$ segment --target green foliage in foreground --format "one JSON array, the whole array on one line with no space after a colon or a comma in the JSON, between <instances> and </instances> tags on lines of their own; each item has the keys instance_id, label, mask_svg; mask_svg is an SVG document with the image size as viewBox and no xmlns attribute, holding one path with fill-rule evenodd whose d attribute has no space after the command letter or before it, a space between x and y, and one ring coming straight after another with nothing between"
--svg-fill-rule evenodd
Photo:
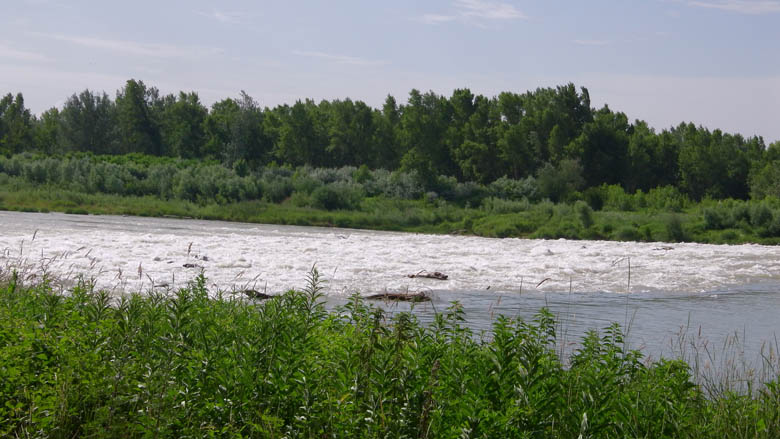
<instances>
[{"instance_id":1,"label":"green foliage in foreground","mask_svg":"<svg viewBox=\"0 0 780 439\"><path fill-rule=\"evenodd\" d=\"M116 300L83 284L62 296L45 285L22 287L12 278L0 295L0 437L243 437L296 438L351 437L592 438L775 437L780 428L780 387L775 380L755 395L707 395L693 383L686 362L665 360L645 366L638 352L624 351L621 330L615 325L585 337L565 367L556 353L555 323L544 309L530 322L499 317L490 334L475 335L463 325L465 316L456 304L428 325L421 325L413 314L401 313L390 319L357 298L341 309L329 313L320 305L316 270L306 291L292 291L259 305L226 297L208 298L204 280L169 295L133 295Z\"/></svg>"}]
</instances>

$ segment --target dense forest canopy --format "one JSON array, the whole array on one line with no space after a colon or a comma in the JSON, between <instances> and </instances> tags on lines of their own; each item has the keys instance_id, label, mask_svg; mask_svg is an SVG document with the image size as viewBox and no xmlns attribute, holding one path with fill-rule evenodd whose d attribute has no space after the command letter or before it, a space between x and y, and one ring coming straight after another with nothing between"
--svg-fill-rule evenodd
<instances>
[{"instance_id":1,"label":"dense forest canopy","mask_svg":"<svg viewBox=\"0 0 780 439\"><path fill-rule=\"evenodd\" d=\"M593 109L588 90L571 84L522 93L504 92L492 98L474 94L468 89L456 89L450 97L412 89L404 105L389 95L380 109L349 99L315 102L309 99L265 109L243 91L238 98L226 98L206 108L195 92L161 95L157 89L137 80L129 80L113 99L105 93L85 90L68 98L62 108L52 108L36 117L25 106L23 94L6 94L0 101L0 156L26 152L60 155L78 151L106 155L140 153L155 156L216 160L233 169L258 169L269 164L320 167L366 166L372 169L402 170L415 174L428 189L436 189L438 175L486 184L504 177L516 180L534 176L539 185L567 185L576 190L605 184L622 186L628 192L672 185L692 198L761 198L780 195L780 141L767 146L762 138L713 131L687 123L658 132L639 119L632 123L625 114L605 107Z\"/></svg>"}]
</instances>

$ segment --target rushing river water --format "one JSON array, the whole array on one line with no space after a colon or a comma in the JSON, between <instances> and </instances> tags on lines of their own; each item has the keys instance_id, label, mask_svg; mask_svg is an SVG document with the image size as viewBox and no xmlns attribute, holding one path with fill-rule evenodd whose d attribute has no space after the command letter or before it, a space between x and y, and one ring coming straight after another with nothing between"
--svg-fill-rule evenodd
<instances>
[{"instance_id":1,"label":"rushing river water","mask_svg":"<svg viewBox=\"0 0 780 439\"><path fill-rule=\"evenodd\" d=\"M128 291L164 290L184 286L203 270L211 288L229 291L250 288L271 293L305 286L307 274L314 265L327 282L325 291L330 304L344 303L352 292L364 294L386 291L430 291L434 301L414 308L424 321L456 300L462 304L471 327L488 330L497 314L530 317L542 306L547 306L559 317L561 333L576 341L584 331L617 322L630 328L631 347L643 349L649 356L672 355L679 349L680 336L709 342L708 349L716 353L737 338L749 358L776 348L775 334L780 332L780 247L586 241L501 239L251 224L176 219L0 212L0 270L18 269L26 276L38 276L43 272L66 280L81 274L93 279L98 287ZM413 279L406 276L424 270L447 273L449 280ZM387 305L394 311L407 305Z\"/></svg>"}]
</instances>

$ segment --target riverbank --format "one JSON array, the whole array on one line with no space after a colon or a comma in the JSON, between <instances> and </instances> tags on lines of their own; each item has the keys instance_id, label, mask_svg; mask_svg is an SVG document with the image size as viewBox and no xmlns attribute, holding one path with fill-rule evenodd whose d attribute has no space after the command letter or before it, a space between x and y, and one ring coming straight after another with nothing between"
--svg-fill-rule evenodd
<instances>
[{"instance_id":1,"label":"riverbank","mask_svg":"<svg viewBox=\"0 0 780 439\"><path fill-rule=\"evenodd\" d=\"M563 203L493 200L478 207L461 206L441 200L410 200L375 197L364 198L351 209L329 210L300 205L294 196L277 203L261 200L198 203L179 199L164 200L154 196L125 196L69 190L47 185L11 184L0 184L0 210L31 212L59 212L73 214L116 215L187 218L269 224L334 227L441 234L456 234L489 237L513 237L543 239L582 239L593 240L663 242L690 242L720 244L739 244L750 243L772 245L780 244L776 223L780 222L780 212L773 203L707 202L670 210L648 208L626 211L602 209L596 212L583 202L569 204Z\"/></svg>"},{"instance_id":2,"label":"riverbank","mask_svg":"<svg viewBox=\"0 0 780 439\"><path fill-rule=\"evenodd\" d=\"M729 391L740 377L709 387L694 382L697 371L678 358L646 364L638 352L624 350L621 328L614 324L579 341L581 347L565 363L560 359L553 317L542 309L531 322L498 317L491 332L479 335L464 327L464 313L456 304L436 316L433 325L421 325L413 314L402 313L390 318L358 299L331 313L320 304L318 275L313 272L307 288L257 304L222 295L210 299L203 278L171 295L127 296L117 300L82 283L64 296L44 285L24 286L10 278L0 288L0 395L0 436L22 436L35 431L49 437L237 436L246 437L448 437L465 433L475 437L642 437L711 438L748 437L773 438L780 429L780 393L776 378L747 393Z\"/></svg>"},{"instance_id":3,"label":"riverbank","mask_svg":"<svg viewBox=\"0 0 780 439\"><path fill-rule=\"evenodd\" d=\"M750 200L718 199L694 200L672 185L626 192L622 186L603 184L586 188L568 184L563 174L549 180L529 176L523 179L500 178L486 185L442 175L421 176L417 171L370 169L366 166L330 168L264 166L250 169L246 166L228 167L212 161L187 160L134 154L96 156L89 154L73 154L55 157L20 153L9 158L0 157L0 209L22 211L163 216L273 224L323 226L445 234L548 239L690 242L725 244L755 243L780 244L780 199L767 196Z\"/></svg>"}]
</instances>

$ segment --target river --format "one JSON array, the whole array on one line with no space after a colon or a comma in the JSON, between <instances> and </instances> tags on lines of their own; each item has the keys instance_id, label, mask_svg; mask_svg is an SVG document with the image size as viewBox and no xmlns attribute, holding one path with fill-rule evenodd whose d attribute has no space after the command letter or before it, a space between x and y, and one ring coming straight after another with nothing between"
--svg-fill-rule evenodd
<instances>
[{"instance_id":1,"label":"river","mask_svg":"<svg viewBox=\"0 0 780 439\"><path fill-rule=\"evenodd\" d=\"M424 321L456 300L463 306L469 324L477 330L488 329L498 314L529 318L544 305L559 317L561 339L577 340L587 329L600 329L615 321L628 328L630 344L652 358L707 348L709 361L736 361L776 354L776 335L780 330L780 247L752 245L710 245L683 243L624 243L592 241L503 239L238 223L179 219L0 212L0 271L15 268L31 280L42 273L61 279L73 279L79 274L91 279L100 287L117 291L169 290L185 285L203 270L212 290L234 291L249 288L272 293L305 286L307 274L315 265L326 282L324 291L330 305L343 304L352 293L366 294L385 291L429 291L434 301L414 307ZM413 279L406 276L424 270L446 273L449 280ZM386 305L392 310L404 310L408 305Z\"/></svg>"}]
</instances>

